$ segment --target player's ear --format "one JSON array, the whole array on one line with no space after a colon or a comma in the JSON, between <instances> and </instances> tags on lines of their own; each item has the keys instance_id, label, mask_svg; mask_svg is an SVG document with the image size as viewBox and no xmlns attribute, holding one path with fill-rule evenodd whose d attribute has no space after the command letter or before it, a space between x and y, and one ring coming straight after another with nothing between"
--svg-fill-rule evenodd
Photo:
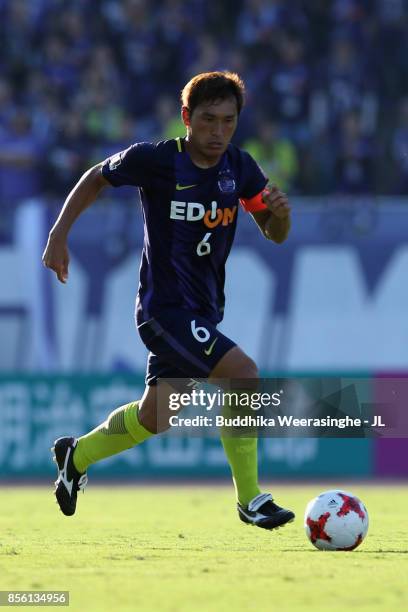
<instances>
[{"instance_id":1,"label":"player's ear","mask_svg":"<svg viewBox=\"0 0 408 612\"><path fill-rule=\"evenodd\" d=\"M187 106L182 106L181 113L182 120L185 126L188 127L190 126L190 112Z\"/></svg>"}]
</instances>

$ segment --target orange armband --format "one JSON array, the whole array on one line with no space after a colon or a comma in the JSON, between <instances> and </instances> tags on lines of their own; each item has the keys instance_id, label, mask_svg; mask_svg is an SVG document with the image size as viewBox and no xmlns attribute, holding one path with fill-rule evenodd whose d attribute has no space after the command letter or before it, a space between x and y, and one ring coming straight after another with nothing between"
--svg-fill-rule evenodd
<instances>
[{"instance_id":1,"label":"orange armband","mask_svg":"<svg viewBox=\"0 0 408 612\"><path fill-rule=\"evenodd\" d=\"M264 203L262 197L264 189L253 197L246 199L241 197L240 202L245 211L251 213L256 212L267 209L267 207Z\"/></svg>"}]
</instances>

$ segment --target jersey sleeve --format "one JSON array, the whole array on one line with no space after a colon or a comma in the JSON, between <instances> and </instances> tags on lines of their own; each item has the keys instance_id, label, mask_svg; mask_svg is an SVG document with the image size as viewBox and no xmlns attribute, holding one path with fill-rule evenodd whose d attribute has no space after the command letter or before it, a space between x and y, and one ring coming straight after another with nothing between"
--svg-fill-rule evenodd
<instances>
[{"instance_id":1,"label":"jersey sleeve","mask_svg":"<svg viewBox=\"0 0 408 612\"><path fill-rule=\"evenodd\" d=\"M102 167L102 173L112 186L117 187L127 185L142 187L147 187L152 174L155 147L152 143L135 143L128 148L106 159Z\"/></svg>"},{"instance_id":2,"label":"jersey sleeve","mask_svg":"<svg viewBox=\"0 0 408 612\"><path fill-rule=\"evenodd\" d=\"M267 207L262 200L262 193L268 181L268 179L260 167L252 157L247 152L242 152L243 160L243 172L244 178L241 191L239 195L241 204L245 211L251 213L267 209Z\"/></svg>"}]
</instances>

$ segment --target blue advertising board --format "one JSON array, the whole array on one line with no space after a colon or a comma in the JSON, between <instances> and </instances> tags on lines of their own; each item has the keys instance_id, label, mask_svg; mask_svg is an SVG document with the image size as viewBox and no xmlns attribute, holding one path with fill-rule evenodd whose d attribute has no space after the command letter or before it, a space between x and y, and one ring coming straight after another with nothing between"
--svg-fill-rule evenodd
<instances>
[{"instance_id":1,"label":"blue advertising board","mask_svg":"<svg viewBox=\"0 0 408 612\"><path fill-rule=\"evenodd\" d=\"M114 408L140 397L144 388L143 377L130 374L114 375L1 375L0 380L0 479L22 479L51 476L56 471L51 459L50 449L55 438L64 435L82 435L103 421ZM229 469L219 439L201 437L177 436L166 433L152 438L143 444L102 462L92 467L92 475L100 478L149 479L164 479L168 477L197 478L228 477ZM260 475L264 478L285 478L345 476L370 476L373 463L373 440L365 439L287 438L260 438L259 443Z\"/></svg>"}]
</instances>

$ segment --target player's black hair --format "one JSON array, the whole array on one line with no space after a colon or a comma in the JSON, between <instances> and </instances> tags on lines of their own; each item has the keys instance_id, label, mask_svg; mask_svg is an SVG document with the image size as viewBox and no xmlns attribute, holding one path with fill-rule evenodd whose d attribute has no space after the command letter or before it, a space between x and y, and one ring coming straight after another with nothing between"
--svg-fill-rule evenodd
<instances>
[{"instance_id":1,"label":"player's black hair","mask_svg":"<svg viewBox=\"0 0 408 612\"><path fill-rule=\"evenodd\" d=\"M188 108L191 115L197 106L203 102L213 102L226 99L232 97L236 97L238 116L244 104L245 86L243 81L238 74L226 71L213 71L199 74L195 76L186 84L181 93L181 101L182 105Z\"/></svg>"}]
</instances>

